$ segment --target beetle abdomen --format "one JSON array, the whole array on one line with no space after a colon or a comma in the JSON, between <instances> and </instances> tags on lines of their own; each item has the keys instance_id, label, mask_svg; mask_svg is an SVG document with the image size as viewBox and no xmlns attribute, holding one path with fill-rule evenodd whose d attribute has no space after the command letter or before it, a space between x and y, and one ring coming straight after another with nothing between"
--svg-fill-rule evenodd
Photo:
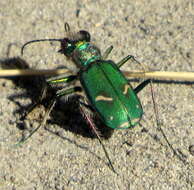
<instances>
[{"instance_id":1,"label":"beetle abdomen","mask_svg":"<svg viewBox=\"0 0 194 190\"><path fill-rule=\"evenodd\" d=\"M115 129L123 129L128 128L135 125L140 121L143 111L139 100L137 96L130 85L127 80L119 69L116 64L111 61L105 61L101 60L93 63L89 65L87 69L80 73L80 80L84 90L87 96L89 101L93 107L98 113L100 117L104 122L108 126Z\"/></svg>"}]
</instances>

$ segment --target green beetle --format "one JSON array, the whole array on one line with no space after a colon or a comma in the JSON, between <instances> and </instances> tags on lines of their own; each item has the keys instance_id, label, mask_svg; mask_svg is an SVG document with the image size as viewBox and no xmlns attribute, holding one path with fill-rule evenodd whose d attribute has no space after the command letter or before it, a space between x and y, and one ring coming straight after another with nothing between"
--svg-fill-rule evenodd
<instances>
[{"instance_id":1,"label":"green beetle","mask_svg":"<svg viewBox=\"0 0 194 190\"><path fill-rule=\"evenodd\" d=\"M143 112L140 102L136 94L133 90L125 77L119 69L119 68L114 62L102 60L101 56L99 51L99 55L93 57L94 61L90 62L87 64L83 64L80 70L79 77L81 83L90 103L99 115L103 121L105 125L114 129L123 129L128 128L137 124L140 120L142 116ZM84 43L83 46L85 46L84 51L86 51L92 45ZM75 51L81 51L78 47ZM91 48L94 50L95 47Z\"/></svg>"},{"instance_id":2,"label":"green beetle","mask_svg":"<svg viewBox=\"0 0 194 190\"><path fill-rule=\"evenodd\" d=\"M87 101L84 97L84 103L80 102L80 108L89 124L89 125L95 133L103 147L112 169L115 171L112 165L107 152L101 141L99 133L94 124L92 119L86 110L95 111L106 126L115 129L125 129L134 126L140 122L143 112L141 104L136 94L143 89L151 80L146 80L134 89L131 86L128 81L119 68L130 59L134 59L132 55L127 56L116 64L110 60L106 60L113 48L112 46L107 49L103 55L97 47L90 42L90 34L86 31L82 30L75 34L70 33L70 27L66 22L65 27L66 32L69 34L69 37L62 39L43 39L30 41L24 44L22 48L22 54L25 47L27 45L34 42L47 41L57 41L61 42L61 48L59 52L72 59L79 69L78 73L76 75L51 77L52 78L46 80L49 84L70 83L76 80L79 80L81 84L81 88L79 87L67 88L57 91L55 96L46 115L48 115L54 105L57 98L62 96L66 96L83 90L87 97ZM38 128L46 122L46 116L41 125L37 128L26 138L21 140L22 142L27 140Z\"/></svg>"},{"instance_id":3,"label":"green beetle","mask_svg":"<svg viewBox=\"0 0 194 190\"><path fill-rule=\"evenodd\" d=\"M134 126L140 122L143 112L141 104L136 94L150 82L148 80L139 85L137 88L133 89L126 78L120 70L119 68L130 59L134 59L133 56L129 55L116 64L110 60L105 60L112 49L112 46L106 50L105 54L102 56L100 50L94 45L90 41L90 34L86 31L81 30L77 34L71 35L70 34L71 38L57 39L49 39L35 40L27 42L22 48L22 53L25 46L30 43L34 42L47 41L61 41L61 48L59 52L72 59L77 66L80 70L76 75L54 77L47 80L48 84L54 84L66 82L71 82L75 80L80 80L82 88L86 95L88 99L88 103L98 114L101 119L105 125L114 129L125 129ZM80 88L67 89L61 90L57 93L57 97L70 94L80 90ZM65 26L66 32L70 31L68 24L66 22Z\"/></svg>"}]
</instances>

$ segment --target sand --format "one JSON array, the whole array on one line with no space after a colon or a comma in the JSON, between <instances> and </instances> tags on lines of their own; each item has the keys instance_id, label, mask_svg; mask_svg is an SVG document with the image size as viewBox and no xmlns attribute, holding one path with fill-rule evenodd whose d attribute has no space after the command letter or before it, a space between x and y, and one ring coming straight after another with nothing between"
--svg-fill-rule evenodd
<instances>
[{"instance_id":1,"label":"sand","mask_svg":"<svg viewBox=\"0 0 194 190\"><path fill-rule=\"evenodd\" d=\"M22 130L23 126L36 127L40 122L40 114L44 112L44 107L37 108L34 116L24 122L19 119L26 108L39 95L37 88L41 82L33 83L24 77L19 79L0 78L0 190L57 190L86 189L111 190L116 189L145 190L187 190L194 189L194 157L189 151L189 146L194 145L194 90L193 83L157 81L154 85L155 97L163 130L173 147L186 156L187 165L183 164L177 157L173 156L162 135L156 128L151 96L149 86L139 94L145 113L140 126L127 130L115 130L111 137L103 141L108 151L114 166L119 175L112 172L108 166L106 157L97 139L88 137L86 132L87 126L80 118L78 110L74 110L74 102L66 106L62 112L55 108L55 117L51 117L46 125L49 130L42 128L20 147L14 146L27 130ZM92 38L92 42L98 45L102 52L112 44L114 48L108 59L117 61L130 54L153 70L166 71L194 71L194 32L193 28L194 14L194 4L191 0L168 1L143 0L131 1L124 0L118 1L110 0L93 1L89 0L81 1L61 1L41 0L37 1L17 0L13 1L1 0L0 5L0 55L1 67L5 68L14 64L13 59L17 62L19 57L23 59L30 68L48 69L67 66L66 67L73 69L73 64L58 53L59 43L36 43L26 48L23 58L20 54L20 46L29 40L45 38L65 38L64 23L69 22L72 31L85 30L90 31ZM125 64L121 69L125 71L140 69L138 65L132 64ZM10 50L7 56L7 50L10 43L14 43ZM57 122L59 118L65 117L61 122ZM137 80L132 86L137 86ZM60 103L62 108L66 104Z\"/></svg>"}]
</instances>

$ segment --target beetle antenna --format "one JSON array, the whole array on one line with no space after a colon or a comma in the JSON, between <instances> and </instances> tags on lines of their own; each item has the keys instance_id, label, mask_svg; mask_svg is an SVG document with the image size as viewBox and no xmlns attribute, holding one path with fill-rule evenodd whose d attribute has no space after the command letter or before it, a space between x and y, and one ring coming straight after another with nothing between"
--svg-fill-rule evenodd
<instances>
[{"instance_id":1,"label":"beetle antenna","mask_svg":"<svg viewBox=\"0 0 194 190\"><path fill-rule=\"evenodd\" d=\"M49 41L59 41L60 42L64 39L37 39L39 40L34 40L26 42L21 48L21 55L23 55L24 49L26 46L32 43L36 42Z\"/></svg>"},{"instance_id":2,"label":"beetle antenna","mask_svg":"<svg viewBox=\"0 0 194 190\"><path fill-rule=\"evenodd\" d=\"M64 39L37 39L39 40L34 40L26 42L21 48L21 54L23 57L24 48L28 45L35 42L50 41L59 41L60 42ZM65 21L64 28L66 33L70 33L70 25L66 22Z\"/></svg>"}]
</instances>

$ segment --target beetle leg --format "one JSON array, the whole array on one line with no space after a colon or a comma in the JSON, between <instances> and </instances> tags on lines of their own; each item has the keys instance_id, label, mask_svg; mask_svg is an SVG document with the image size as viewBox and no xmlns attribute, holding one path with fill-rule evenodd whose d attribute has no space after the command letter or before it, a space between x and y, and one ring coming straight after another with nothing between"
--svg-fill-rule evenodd
<instances>
[{"instance_id":1,"label":"beetle leg","mask_svg":"<svg viewBox=\"0 0 194 190\"><path fill-rule=\"evenodd\" d=\"M57 91L57 92L55 96L51 101L51 103L50 103L46 112L43 120L38 127L33 130L28 136L21 139L16 145L20 145L25 142L26 142L26 140L32 136L40 127L45 125L48 117L54 106L57 100L60 96L65 96L76 92L81 90L81 87L72 87L74 88L64 89Z\"/></svg>"},{"instance_id":2,"label":"beetle leg","mask_svg":"<svg viewBox=\"0 0 194 190\"><path fill-rule=\"evenodd\" d=\"M146 86L150 83L150 79L149 79L147 80L146 80L137 86L134 90L137 95L145 86Z\"/></svg>"},{"instance_id":3,"label":"beetle leg","mask_svg":"<svg viewBox=\"0 0 194 190\"><path fill-rule=\"evenodd\" d=\"M62 76L61 75L59 76L53 77L46 79L46 82L49 84L55 84L64 83L68 83L73 81L77 79L77 75Z\"/></svg>"},{"instance_id":4,"label":"beetle leg","mask_svg":"<svg viewBox=\"0 0 194 190\"><path fill-rule=\"evenodd\" d=\"M85 118L89 125L89 126L95 134L100 143L102 147L106 157L109 163L109 165L112 171L117 174L117 172L115 170L111 161L108 153L103 143L102 142L99 131L97 129L95 125L91 115L91 111L90 106L84 103L81 103L80 101L80 108L81 112ZM89 114L88 112L89 109Z\"/></svg>"},{"instance_id":5,"label":"beetle leg","mask_svg":"<svg viewBox=\"0 0 194 190\"><path fill-rule=\"evenodd\" d=\"M46 79L46 82L52 86L55 86L60 83L69 83L74 81L78 78L77 77L76 75L71 75L69 76L61 76L53 77ZM27 118L26 117L37 105L41 104L41 103L46 96L47 95L48 87L45 83L44 86L43 86L41 94L36 102L32 103L22 116L22 117L21 119Z\"/></svg>"},{"instance_id":6,"label":"beetle leg","mask_svg":"<svg viewBox=\"0 0 194 190\"><path fill-rule=\"evenodd\" d=\"M117 65L119 68L129 60L132 59L134 59L134 56L130 55L127 56L117 63Z\"/></svg>"},{"instance_id":7,"label":"beetle leg","mask_svg":"<svg viewBox=\"0 0 194 190\"><path fill-rule=\"evenodd\" d=\"M97 128L94 122L94 118L93 120L95 113L92 107L86 103L84 102L79 101L79 104L81 113L86 120L89 125L89 126L97 137L100 137L101 135L100 131Z\"/></svg>"},{"instance_id":8,"label":"beetle leg","mask_svg":"<svg viewBox=\"0 0 194 190\"><path fill-rule=\"evenodd\" d=\"M56 102L56 99L53 99L50 104L46 112L43 120L40 125L36 128L26 137L22 137L22 138L17 144L16 142L16 146L18 146L22 144L28 140L26 139L29 139L37 130L38 132L38 129L42 126L44 126L50 113L52 110Z\"/></svg>"},{"instance_id":9,"label":"beetle leg","mask_svg":"<svg viewBox=\"0 0 194 190\"><path fill-rule=\"evenodd\" d=\"M77 86L67 89L58 90L56 94L56 96L57 98L63 96L71 94L76 92L80 92L81 91L81 87Z\"/></svg>"},{"instance_id":10,"label":"beetle leg","mask_svg":"<svg viewBox=\"0 0 194 190\"><path fill-rule=\"evenodd\" d=\"M110 47L106 49L106 50L102 56L102 59L105 60L106 60L108 56L111 52L113 48L113 46L110 46Z\"/></svg>"},{"instance_id":11,"label":"beetle leg","mask_svg":"<svg viewBox=\"0 0 194 190\"><path fill-rule=\"evenodd\" d=\"M45 83L42 88L41 93L38 98L37 100L36 100L29 106L28 107L24 112L21 117L20 119L23 120L32 112L35 107L41 104L42 100L46 97L47 91L47 86Z\"/></svg>"},{"instance_id":12,"label":"beetle leg","mask_svg":"<svg viewBox=\"0 0 194 190\"><path fill-rule=\"evenodd\" d=\"M150 84L151 94L152 99L153 103L153 107L156 120L156 125L159 131L160 131L168 146L171 150L173 153L173 155L178 156L176 157L184 163L186 163L184 158L183 158L181 154L177 153L179 152L175 150L168 140L168 139L163 130L160 122L159 117L158 109L154 96L155 98L152 82L153 81L149 79L145 81L138 86L136 87L134 91L137 93L143 89L147 84ZM138 61L132 56L131 57L132 61L134 61L142 67L144 71L148 70L148 71L150 70L147 66L142 63ZM127 57L125 58L119 62L121 66L126 62L125 59L128 60ZM130 57L129 55L128 57Z\"/></svg>"}]
</instances>

